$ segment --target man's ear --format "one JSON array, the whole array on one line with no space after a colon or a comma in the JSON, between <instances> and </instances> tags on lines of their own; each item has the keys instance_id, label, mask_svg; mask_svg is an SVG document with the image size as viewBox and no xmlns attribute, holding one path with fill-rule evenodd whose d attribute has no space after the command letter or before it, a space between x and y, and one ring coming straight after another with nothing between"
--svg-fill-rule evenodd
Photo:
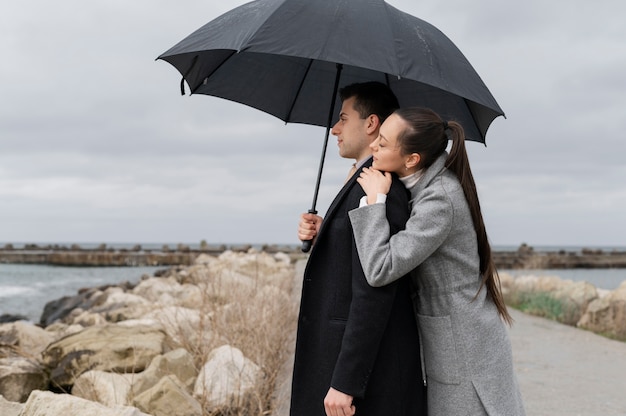
<instances>
[{"instance_id":1,"label":"man's ear","mask_svg":"<svg viewBox=\"0 0 626 416\"><path fill-rule=\"evenodd\" d=\"M372 114L368 116L366 120L367 120L366 128L367 134L371 134L375 132L380 126L381 125L380 120L378 116L374 114Z\"/></svg>"}]
</instances>

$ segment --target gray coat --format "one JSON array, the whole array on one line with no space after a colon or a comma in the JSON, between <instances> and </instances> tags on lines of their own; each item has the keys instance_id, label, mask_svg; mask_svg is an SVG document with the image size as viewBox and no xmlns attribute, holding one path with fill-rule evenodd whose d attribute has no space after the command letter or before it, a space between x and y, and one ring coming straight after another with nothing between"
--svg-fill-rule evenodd
<instances>
[{"instance_id":1,"label":"gray coat","mask_svg":"<svg viewBox=\"0 0 626 416\"><path fill-rule=\"evenodd\" d=\"M466 199L456 175L444 168L447 153L438 158L411 190L411 216L404 230L390 237L384 204L376 204L354 209L349 213L360 258L368 282L374 286L383 286L410 272L416 291L414 299L428 383L427 393L429 416L480 415L516 416L525 414L512 362L512 354L507 330L485 288L476 297L481 279L476 235Z\"/></svg>"}]
</instances>

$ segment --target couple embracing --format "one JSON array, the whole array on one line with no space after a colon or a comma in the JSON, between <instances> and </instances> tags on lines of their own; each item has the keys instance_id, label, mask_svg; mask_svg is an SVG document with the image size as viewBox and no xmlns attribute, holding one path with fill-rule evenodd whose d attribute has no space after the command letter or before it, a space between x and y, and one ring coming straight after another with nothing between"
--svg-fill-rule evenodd
<instances>
[{"instance_id":1,"label":"couple embracing","mask_svg":"<svg viewBox=\"0 0 626 416\"><path fill-rule=\"evenodd\" d=\"M331 131L337 137L340 156L355 160L354 170L331 204L324 219L314 214L302 214L297 235L302 241L314 240L304 275L292 385L291 416L386 416L525 415L513 367L511 349L506 326L512 322L503 300L466 151L462 125L448 121L428 109L414 108L399 109L397 99L384 84L372 82L349 85L340 91L342 106L339 119Z\"/></svg>"}]
</instances>

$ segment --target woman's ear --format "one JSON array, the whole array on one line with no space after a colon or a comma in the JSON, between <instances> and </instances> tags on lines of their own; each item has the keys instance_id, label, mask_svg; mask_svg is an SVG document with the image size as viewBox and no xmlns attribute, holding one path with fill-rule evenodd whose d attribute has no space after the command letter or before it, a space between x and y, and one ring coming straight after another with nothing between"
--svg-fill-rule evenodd
<instances>
[{"instance_id":1,"label":"woman's ear","mask_svg":"<svg viewBox=\"0 0 626 416\"><path fill-rule=\"evenodd\" d=\"M420 154L416 153L411 153L407 158L405 162L405 165L407 169L418 167L421 160L421 158Z\"/></svg>"}]
</instances>

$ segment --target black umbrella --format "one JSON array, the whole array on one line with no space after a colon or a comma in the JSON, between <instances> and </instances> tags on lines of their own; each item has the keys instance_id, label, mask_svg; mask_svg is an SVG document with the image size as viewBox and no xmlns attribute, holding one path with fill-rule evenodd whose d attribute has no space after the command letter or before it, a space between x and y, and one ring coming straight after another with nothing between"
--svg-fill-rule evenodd
<instances>
[{"instance_id":1,"label":"black umbrella","mask_svg":"<svg viewBox=\"0 0 626 416\"><path fill-rule=\"evenodd\" d=\"M337 91L340 86L357 82L378 81L385 83L395 92L401 106L419 106L431 108L445 118L458 121L463 125L468 139L484 143L487 129L493 120L504 113L476 72L458 48L440 31L429 23L405 13L380 0L256 0L238 7L209 22L157 58L171 63L182 74L181 91L184 95L184 81L188 84L192 94L206 94L242 103L273 115L286 122L310 124L327 127L312 206L309 212L316 213L316 203L330 129L336 119L334 108L339 107Z\"/></svg>"}]
</instances>

